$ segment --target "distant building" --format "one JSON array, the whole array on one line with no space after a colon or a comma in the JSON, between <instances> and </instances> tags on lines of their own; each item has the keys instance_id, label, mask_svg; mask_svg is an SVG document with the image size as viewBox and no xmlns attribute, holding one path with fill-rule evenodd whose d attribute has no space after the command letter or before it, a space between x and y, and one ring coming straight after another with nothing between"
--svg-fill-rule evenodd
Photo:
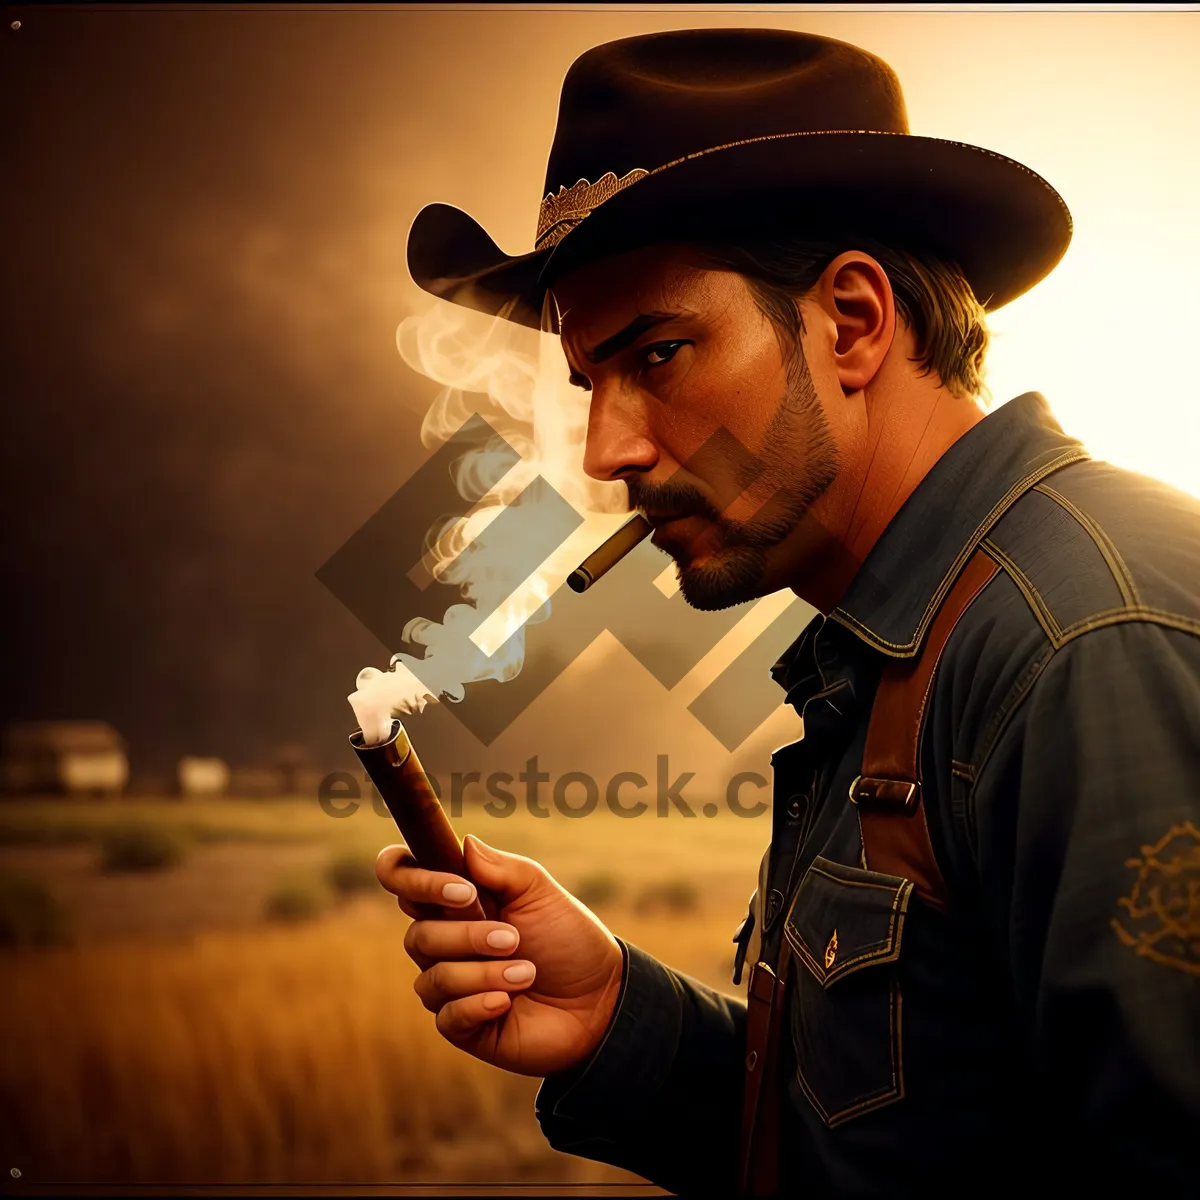
<instances>
[{"instance_id":1,"label":"distant building","mask_svg":"<svg viewBox=\"0 0 1200 1200\"><path fill-rule=\"evenodd\" d=\"M183 797L223 796L228 791L231 772L225 760L214 757L185 756L178 760L176 772L178 792Z\"/></svg>"},{"instance_id":2,"label":"distant building","mask_svg":"<svg viewBox=\"0 0 1200 1200\"><path fill-rule=\"evenodd\" d=\"M99 721L47 721L15 724L4 730L0 760L5 790L17 793L41 792L74 795L117 795L124 791L129 778L129 764L124 739L109 724Z\"/></svg>"}]
</instances>

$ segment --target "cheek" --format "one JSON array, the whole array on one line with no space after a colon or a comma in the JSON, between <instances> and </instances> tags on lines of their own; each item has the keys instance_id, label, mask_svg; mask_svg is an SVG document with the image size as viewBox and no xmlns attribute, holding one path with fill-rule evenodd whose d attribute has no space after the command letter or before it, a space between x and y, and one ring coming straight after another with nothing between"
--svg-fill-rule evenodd
<instances>
[{"instance_id":1,"label":"cheek","mask_svg":"<svg viewBox=\"0 0 1200 1200\"><path fill-rule=\"evenodd\" d=\"M760 449L771 420L787 390L787 379L776 342L763 343L759 337L728 341L696 354L693 362L672 381L655 413L656 433L678 461L685 462L721 430L752 454Z\"/></svg>"}]
</instances>

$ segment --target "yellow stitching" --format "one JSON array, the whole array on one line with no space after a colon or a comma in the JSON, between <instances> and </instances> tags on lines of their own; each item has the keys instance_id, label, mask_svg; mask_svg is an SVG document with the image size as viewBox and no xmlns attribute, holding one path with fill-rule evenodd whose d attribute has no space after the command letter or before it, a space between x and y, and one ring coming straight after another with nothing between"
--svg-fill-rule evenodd
<instances>
[{"instance_id":1,"label":"yellow stitching","mask_svg":"<svg viewBox=\"0 0 1200 1200\"><path fill-rule=\"evenodd\" d=\"M1039 484L1033 489L1045 495L1069 512L1091 537L1111 571L1126 606L1138 606L1141 602L1133 578L1115 546L1103 528L1065 496L1046 484Z\"/></svg>"},{"instance_id":2,"label":"yellow stitching","mask_svg":"<svg viewBox=\"0 0 1200 1200\"><path fill-rule=\"evenodd\" d=\"M828 1114L808 1085L800 1065L800 1057L797 1053L797 1077L805 1094L817 1109L827 1127L832 1128L855 1116L860 1115L902 1098L905 1093L903 1078L901 1019L902 996L894 979L889 983L889 1057L891 1076L890 1086L864 1098L832 1115Z\"/></svg>"},{"instance_id":3,"label":"yellow stitching","mask_svg":"<svg viewBox=\"0 0 1200 1200\"><path fill-rule=\"evenodd\" d=\"M897 960L900 952L899 939L890 932L886 941L876 945L874 949L864 952L857 957L840 962L834 969L828 971L823 983L826 988L836 979L853 972L849 968L870 962L886 963Z\"/></svg>"},{"instance_id":4,"label":"yellow stitching","mask_svg":"<svg viewBox=\"0 0 1200 1200\"><path fill-rule=\"evenodd\" d=\"M873 949L866 951L854 958L845 960L832 970L822 968L803 941L803 936L790 916L785 923L784 934L805 960L814 966L822 987L827 988L834 980L852 972L848 968L870 961L877 961L884 963L895 960L899 954L898 938L894 936L891 924L886 939L875 944ZM799 950L797 942L804 946L803 950Z\"/></svg>"},{"instance_id":5,"label":"yellow stitching","mask_svg":"<svg viewBox=\"0 0 1200 1200\"><path fill-rule=\"evenodd\" d=\"M906 881L907 886L902 888L898 894L898 916L902 918L906 916L909 901L914 888L913 881Z\"/></svg>"},{"instance_id":6,"label":"yellow stitching","mask_svg":"<svg viewBox=\"0 0 1200 1200\"><path fill-rule=\"evenodd\" d=\"M837 883L849 886L873 888L890 892L898 891L900 885L889 885L865 881L846 879L815 866L810 866L809 870L814 873L820 874Z\"/></svg>"},{"instance_id":7,"label":"yellow stitching","mask_svg":"<svg viewBox=\"0 0 1200 1200\"><path fill-rule=\"evenodd\" d=\"M836 883L849 886L870 887L894 892L886 938L875 944L875 948L843 962L832 971L823 969L803 940L803 936L794 920L795 907L802 885L798 887L785 919L784 933L795 950L808 962L812 964L823 987L827 988L835 978L851 973L849 968L868 961L893 962L899 957L902 927L910 896L914 888L913 881L905 880L896 888L870 882L843 879L812 864L808 872L820 874Z\"/></svg>"},{"instance_id":8,"label":"yellow stitching","mask_svg":"<svg viewBox=\"0 0 1200 1200\"><path fill-rule=\"evenodd\" d=\"M1029 678L1022 685L1004 713L990 741L983 751L976 769L976 776L973 781L970 795L973 800L974 789L1000 739L1028 694L1047 666L1054 658L1055 651L1051 648L1042 650L1040 663L1037 659L1023 669L1023 675L1028 674ZM1036 665L1036 670L1031 669Z\"/></svg>"},{"instance_id":9,"label":"yellow stitching","mask_svg":"<svg viewBox=\"0 0 1200 1200\"><path fill-rule=\"evenodd\" d=\"M968 782L972 782L975 775L975 770L974 766L968 763L961 763L956 760L952 760L951 765L951 774L960 778Z\"/></svg>"},{"instance_id":10,"label":"yellow stitching","mask_svg":"<svg viewBox=\"0 0 1200 1200\"><path fill-rule=\"evenodd\" d=\"M796 1072L797 1080L805 1096L817 1111L828 1128L831 1121L829 1115L818 1099L808 1083L800 1063L800 1055L797 1051L797 1068Z\"/></svg>"},{"instance_id":11,"label":"yellow stitching","mask_svg":"<svg viewBox=\"0 0 1200 1200\"><path fill-rule=\"evenodd\" d=\"M790 919L785 921L784 934L796 953L807 963L811 964L814 969L814 974L820 976L821 968L812 957L794 924Z\"/></svg>"},{"instance_id":12,"label":"yellow stitching","mask_svg":"<svg viewBox=\"0 0 1200 1200\"><path fill-rule=\"evenodd\" d=\"M1095 629L1109 627L1124 623L1150 623L1200 636L1200 622L1161 610L1146 608L1127 608L1107 611L1063 631L1061 646L1055 647L1055 652L1080 636ZM1047 655L1015 697L987 747L982 754L976 772L975 784L987 765L1006 728L1050 661L1054 659L1054 652Z\"/></svg>"},{"instance_id":13,"label":"yellow stitching","mask_svg":"<svg viewBox=\"0 0 1200 1200\"><path fill-rule=\"evenodd\" d=\"M828 1128L832 1128L854 1117L862 1115L903 1098L894 1082L886 1091L842 1111L827 1120ZM893 1049L892 1066L894 1072L895 1060Z\"/></svg>"},{"instance_id":14,"label":"yellow stitching","mask_svg":"<svg viewBox=\"0 0 1200 1200\"><path fill-rule=\"evenodd\" d=\"M1016 500L1037 482L1063 467L1090 457L1086 450L1076 449L1065 452L1045 466L1031 472L1008 491L979 524L950 567L926 609L912 640L905 644L892 643L880 637L839 607L829 615L855 632L859 632L871 645L892 657L910 657L920 643L931 619L967 559L990 528Z\"/></svg>"},{"instance_id":15,"label":"yellow stitching","mask_svg":"<svg viewBox=\"0 0 1200 1200\"><path fill-rule=\"evenodd\" d=\"M981 544L983 550L1003 568L1024 596L1042 628L1056 649L1061 643L1062 631L1053 615L1040 596L1032 582L1009 556L1002 551L990 538L985 538Z\"/></svg>"},{"instance_id":16,"label":"yellow stitching","mask_svg":"<svg viewBox=\"0 0 1200 1200\"><path fill-rule=\"evenodd\" d=\"M1194 634L1200 635L1200 621L1167 611L1143 606L1105 610L1081 621L1063 631L1063 644L1091 630L1127 622L1138 622L1156 624Z\"/></svg>"},{"instance_id":17,"label":"yellow stitching","mask_svg":"<svg viewBox=\"0 0 1200 1200\"><path fill-rule=\"evenodd\" d=\"M831 1116L817 1098L803 1073L797 1055L797 1079L805 1095L816 1109L828 1128L832 1128L856 1115L860 1115L893 1101L901 1098L903 1094L897 1087L895 1082L896 1068L896 1049L893 1044L890 1049L890 1062L892 1074L892 1082L888 1086L845 1109L840 1110ZM890 1038L895 1025L893 1018L889 1014L889 1030Z\"/></svg>"}]
</instances>

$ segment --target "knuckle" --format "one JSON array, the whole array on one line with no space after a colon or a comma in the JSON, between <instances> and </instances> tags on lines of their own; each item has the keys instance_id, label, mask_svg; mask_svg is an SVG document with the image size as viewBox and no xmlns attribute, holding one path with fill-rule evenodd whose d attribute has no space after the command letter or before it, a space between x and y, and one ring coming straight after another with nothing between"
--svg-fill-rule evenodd
<instances>
[{"instance_id":1,"label":"knuckle","mask_svg":"<svg viewBox=\"0 0 1200 1200\"><path fill-rule=\"evenodd\" d=\"M448 979L445 964L441 962L436 962L423 973L427 978L429 987L432 993L441 994L445 992Z\"/></svg>"},{"instance_id":2,"label":"knuckle","mask_svg":"<svg viewBox=\"0 0 1200 1200\"><path fill-rule=\"evenodd\" d=\"M403 944L405 950L411 958L422 952L424 940L424 921L415 920L406 928Z\"/></svg>"},{"instance_id":3,"label":"knuckle","mask_svg":"<svg viewBox=\"0 0 1200 1200\"><path fill-rule=\"evenodd\" d=\"M458 1007L455 1003L444 1005L436 1015L435 1024L440 1034L451 1039L461 1026L461 1022Z\"/></svg>"},{"instance_id":4,"label":"knuckle","mask_svg":"<svg viewBox=\"0 0 1200 1200\"><path fill-rule=\"evenodd\" d=\"M547 868L541 863L531 859L530 864L531 886L541 889L549 888L556 890L564 890Z\"/></svg>"},{"instance_id":5,"label":"knuckle","mask_svg":"<svg viewBox=\"0 0 1200 1200\"><path fill-rule=\"evenodd\" d=\"M413 985L414 991L424 1007L428 1010L436 1013L443 1006L439 1003L436 989L431 983L429 978L430 972L426 971L417 976Z\"/></svg>"}]
</instances>

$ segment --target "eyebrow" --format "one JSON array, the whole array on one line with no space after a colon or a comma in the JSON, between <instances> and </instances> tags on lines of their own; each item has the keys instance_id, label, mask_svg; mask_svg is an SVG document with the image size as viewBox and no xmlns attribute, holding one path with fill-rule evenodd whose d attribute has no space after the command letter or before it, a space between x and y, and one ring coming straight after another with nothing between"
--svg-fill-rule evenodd
<instances>
[{"instance_id":1,"label":"eyebrow","mask_svg":"<svg viewBox=\"0 0 1200 1200\"><path fill-rule=\"evenodd\" d=\"M584 358L593 365L597 365L611 358L623 349L630 345L650 329L675 319L682 314L671 312L652 312L639 315L617 332L599 343L590 351L585 351ZM580 383L582 376L572 372L571 383Z\"/></svg>"},{"instance_id":2,"label":"eyebrow","mask_svg":"<svg viewBox=\"0 0 1200 1200\"><path fill-rule=\"evenodd\" d=\"M585 356L591 364L597 365L605 361L635 341L648 330L677 317L678 313L656 312L640 315L619 331L600 343L589 352L585 352Z\"/></svg>"}]
</instances>

